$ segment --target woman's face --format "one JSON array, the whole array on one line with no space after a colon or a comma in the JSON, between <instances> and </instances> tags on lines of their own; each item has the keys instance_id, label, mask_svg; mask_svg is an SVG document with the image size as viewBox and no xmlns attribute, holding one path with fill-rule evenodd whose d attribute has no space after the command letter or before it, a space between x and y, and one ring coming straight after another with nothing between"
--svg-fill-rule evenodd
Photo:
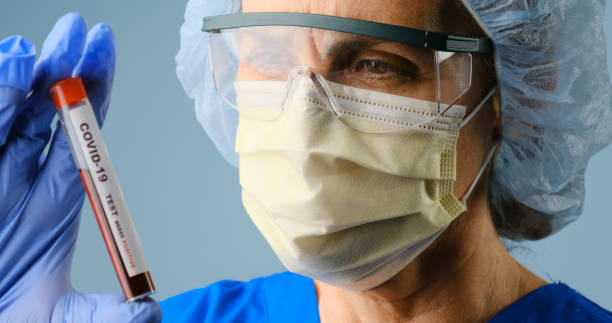
<instances>
[{"instance_id":1,"label":"woman's face","mask_svg":"<svg viewBox=\"0 0 612 323\"><path fill-rule=\"evenodd\" d=\"M274 73L280 74L278 80L285 81L287 73L282 71L282 63L290 56L292 61L287 63L288 68L299 65L305 65L311 67L331 81L393 94L411 93L411 97L435 101L435 83L433 55L431 51L389 42L378 43L368 51L359 54L359 58L341 58L347 51L334 51L334 44L356 42L355 35L312 29L302 29L298 27L276 27L267 31L268 45L262 40L245 36L241 43L244 52L255 53L258 47L266 47L266 52L274 53L275 38L293 40L288 42L283 42L275 56L274 60L267 58L274 63L274 68L268 68L257 62L256 57L241 57L237 79L276 80ZM474 35L473 20L458 0L354 0L350 1L332 0L243 0L242 5L243 12L299 12L343 17L448 33ZM457 180L453 189L455 196L461 197L470 185L483 161L486 152L490 148L495 115L492 107L488 106L462 130L458 141ZM472 85L468 93L458 103L472 109L493 86L482 81L490 77L478 67L476 58L472 75ZM392 62L393 70L382 64L375 65L376 61ZM448 68L447 74L459 78L459 74ZM311 41L299 41L308 37ZM280 53L292 53L287 56Z\"/></svg>"}]
</instances>

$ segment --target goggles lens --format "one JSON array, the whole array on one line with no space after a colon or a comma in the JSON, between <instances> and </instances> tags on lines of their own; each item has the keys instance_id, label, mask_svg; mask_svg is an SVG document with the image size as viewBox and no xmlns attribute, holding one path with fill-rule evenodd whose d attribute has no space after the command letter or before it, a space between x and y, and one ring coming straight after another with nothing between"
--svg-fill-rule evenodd
<instances>
[{"instance_id":1,"label":"goggles lens","mask_svg":"<svg viewBox=\"0 0 612 323\"><path fill-rule=\"evenodd\" d=\"M436 103L437 107L421 114L418 118L410 117L412 125L424 124L445 115L465 94L471 86L472 66L472 56L468 53L438 51L433 49L422 48L396 42L347 33L316 28L287 26L257 26L222 30L209 33L211 65L217 91L226 102L240 111L240 107L237 103L236 86L243 81L275 81L286 82L288 92L296 76L311 74L312 79L322 82L322 88L334 90L326 82ZM278 95L278 115L282 114L285 95ZM330 109L341 119L343 110L341 105ZM266 118L274 118L276 114L265 111ZM414 111L407 107L405 113L414 115Z\"/></svg>"}]
</instances>

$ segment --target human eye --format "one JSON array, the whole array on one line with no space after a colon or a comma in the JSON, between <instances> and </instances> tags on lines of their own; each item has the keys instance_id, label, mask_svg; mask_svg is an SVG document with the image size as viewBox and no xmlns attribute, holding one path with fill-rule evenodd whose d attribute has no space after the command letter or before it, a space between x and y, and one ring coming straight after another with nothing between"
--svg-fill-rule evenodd
<instances>
[{"instance_id":1,"label":"human eye","mask_svg":"<svg viewBox=\"0 0 612 323\"><path fill-rule=\"evenodd\" d=\"M353 73L368 73L367 77L374 77L378 78L387 77L396 77L413 78L416 69L412 66L404 66L392 63L384 60L378 59L362 59L357 62L353 68Z\"/></svg>"},{"instance_id":2,"label":"human eye","mask_svg":"<svg viewBox=\"0 0 612 323\"><path fill-rule=\"evenodd\" d=\"M336 72L337 81L347 85L376 90L388 90L407 86L419 81L419 77L422 72L418 65L407 58L399 55L388 52L376 50L363 50L345 56L342 64L336 64Z\"/></svg>"}]
</instances>

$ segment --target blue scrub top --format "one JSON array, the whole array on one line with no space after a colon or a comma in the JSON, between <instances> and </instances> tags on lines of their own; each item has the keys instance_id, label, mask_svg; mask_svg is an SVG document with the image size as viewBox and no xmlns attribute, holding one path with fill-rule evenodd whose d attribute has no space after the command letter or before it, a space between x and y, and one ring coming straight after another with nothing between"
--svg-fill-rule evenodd
<instances>
[{"instance_id":1,"label":"blue scrub top","mask_svg":"<svg viewBox=\"0 0 612 323\"><path fill-rule=\"evenodd\" d=\"M319 322L317 300L312 279L288 272L287 272L243 282L225 280L215 283L205 288L193 290L170 298L160 303L163 311L163 322L266 322L270 323L283 322ZM612 322L612 313L598 306L563 283L552 283L536 289L502 311L490 321L494 323L513 322Z\"/></svg>"}]
</instances>

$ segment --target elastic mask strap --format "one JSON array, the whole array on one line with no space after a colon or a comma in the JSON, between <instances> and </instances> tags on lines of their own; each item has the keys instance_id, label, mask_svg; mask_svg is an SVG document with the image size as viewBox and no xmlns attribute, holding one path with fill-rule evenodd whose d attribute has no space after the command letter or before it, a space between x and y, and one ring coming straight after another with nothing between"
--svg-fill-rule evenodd
<instances>
[{"instance_id":1,"label":"elastic mask strap","mask_svg":"<svg viewBox=\"0 0 612 323\"><path fill-rule=\"evenodd\" d=\"M498 146L499 146L499 143L496 143L490 150L484 162L481 166L475 178L472 182L470 186L461 199L461 203L467 206L466 204L467 200L478 183L487 166L488 166L492 159Z\"/></svg>"},{"instance_id":2,"label":"elastic mask strap","mask_svg":"<svg viewBox=\"0 0 612 323\"><path fill-rule=\"evenodd\" d=\"M459 126L459 128L461 128L466 125L469 121L475 117L476 115L488 101L493 95L498 88L498 86L495 86L494 88L490 90L480 102L464 119Z\"/></svg>"}]
</instances>

